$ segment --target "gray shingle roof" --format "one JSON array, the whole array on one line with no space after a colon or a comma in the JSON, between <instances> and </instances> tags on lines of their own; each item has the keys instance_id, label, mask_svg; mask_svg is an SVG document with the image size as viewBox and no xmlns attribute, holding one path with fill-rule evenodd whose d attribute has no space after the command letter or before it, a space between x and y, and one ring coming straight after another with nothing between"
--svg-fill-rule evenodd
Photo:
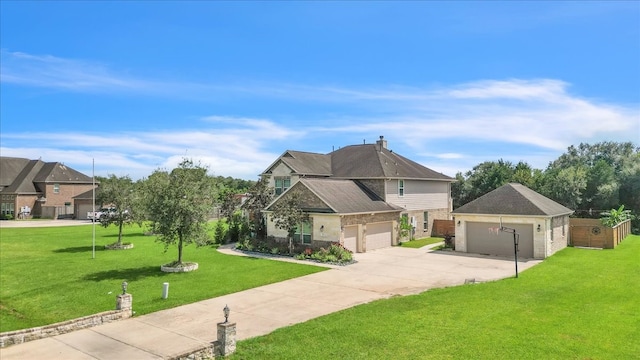
<instances>
[{"instance_id":1,"label":"gray shingle roof","mask_svg":"<svg viewBox=\"0 0 640 360\"><path fill-rule=\"evenodd\" d=\"M331 158L329 155L314 153L288 150L279 158L297 174L331 176Z\"/></svg>"},{"instance_id":2,"label":"gray shingle roof","mask_svg":"<svg viewBox=\"0 0 640 360\"><path fill-rule=\"evenodd\" d=\"M304 202L300 205L305 211L316 212L325 212L343 214L386 212L402 211L403 209L397 206L387 203L356 181L321 178L302 178L288 191L295 191L296 187L303 186L310 190L319 199L327 206L324 209L310 208ZM273 202L267 209L277 202L281 197Z\"/></svg>"},{"instance_id":3,"label":"gray shingle roof","mask_svg":"<svg viewBox=\"0 0 640 360\"><path fill-rule=\"evenodd\" d=\"M42 192L38 187L38 183L49 183L53 182L66 183L92 183L92 178L81 173L60 163L53 162L46 163L40 160L31 160L23 158L4 157L0 157L0 188L3 192L7 193L28 194Z\"/></svg>"},{"instance_id":4,"label":"gray shingle roof","mask_svg":"<svg viewBox=\"0 0 640 360\"><path fill-rule=\"evenodd\" d=\"M572 210L518 183L508 183L454 210L452 214L476 214L499 215L530 215L555 216L571 214Z\"/></svg>"},{"instance_id":5,"label":"gray shingle roof","mask_svg":"<svg viewBox=\"0 0 640 360\"><path fill-rule=\"evenodd\" d=\"M331 159L332 177L357 179L372 178L394 178L427 179L449 181L453 181L454 179L441 173L435 171L406 158L376 144L364 144L347 146L330 153Z\"/></svg>"},{"instance_id":6,"label":"gray shingle roof","mask_svg":"<svg viewBox=\"0 0 640 360\"><path fill-rule=\"evenodd\" d=\"M35 177L34 182L45 182L49 183L53 182L68 183L92 183L92 178L77 171L59 162L47 162L43 167L37 176Z\"/></svg>"},{"instance_id":7,"label":"gray shingle roof","mask_svg":"<svg viewBox=\"0 0 640 360\"><path fill-rule=\"evenodd\" d=\"M331 208L334 212L343 214L373 212L398 211L404 210L397 206L387 203L375 194L360 184L356 181L348 180L322 179L315 179L308 178L299 180Z\"/></svg>"}]
</instances>

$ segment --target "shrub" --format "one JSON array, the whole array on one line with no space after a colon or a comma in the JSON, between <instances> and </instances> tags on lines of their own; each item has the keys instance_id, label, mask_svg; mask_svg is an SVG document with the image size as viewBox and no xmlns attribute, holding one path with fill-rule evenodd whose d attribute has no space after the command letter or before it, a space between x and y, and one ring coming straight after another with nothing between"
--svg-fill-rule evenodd
<instances>
[{"instance_id":1,"label":"shrub","mask_svg":"<svg viewBox=\"0 0 640 360\"><path fill-rule=\"evenodd\" d=\"M226 236L226 230L224 226L222 221L221 220L216 223L216 224L214 232L214 243L217 244L221 244L223 243Z\"/></svg>"},{"instance_id":2,"label":"shrub","mask_svg":"<svg viewBox=\"0 0 640 360\"><path fill-rule=\"evenodd\" d=\"M280 253L278 252L280 252L278 247L275 247L271 248L271 254L276 255Z\"/></svg>"}]
</instances>

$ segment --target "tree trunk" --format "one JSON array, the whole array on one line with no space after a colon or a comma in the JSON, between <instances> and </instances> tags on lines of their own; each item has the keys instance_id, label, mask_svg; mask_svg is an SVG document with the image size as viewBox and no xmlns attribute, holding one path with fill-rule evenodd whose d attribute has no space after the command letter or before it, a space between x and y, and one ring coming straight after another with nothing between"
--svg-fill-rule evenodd
<instances>
[{"instance_id":1,"label":"tree trunk","mask_svg":"<svg viewBox=\"0 0 640 360\"><path fill-rule=\"evenodd\" d=\"M182 264L182 257L183 237L181 231L179 234L178 251L178 263L181 264Z\"/></svg>"},{"instance_id":2,"label":"tree trunk","mask_svg":"<svg viewBox=\"0 0 640 360\"><path fill-rule=\"evenodd\" d=\"M122 238L123 220L119 221L119 227L118 242L118 246L121 246L122 244Z\"/></svg>"}]
</instances>

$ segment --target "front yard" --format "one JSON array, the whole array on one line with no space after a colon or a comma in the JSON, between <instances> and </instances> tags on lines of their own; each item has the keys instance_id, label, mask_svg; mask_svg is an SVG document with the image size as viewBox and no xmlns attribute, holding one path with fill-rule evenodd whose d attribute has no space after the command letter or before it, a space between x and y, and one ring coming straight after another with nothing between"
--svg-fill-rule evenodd
<instances>
[{"instance_id":1,"label":"front yard","mask_svg":"<svg viewBox=\"0 0 640 360\"><path fill-rule=\"evenodd\" d=\"M614 250L592 250L568 248L554 255L535 267L521 273L519 279L511 278L494 282L431 290L419 295L382 300L332 314L297 325L277 330L269 335L238 342L238 351L231 359L277 358L282 359L418 359L636 359L640 353L640 235L631 235Z\"/></svg>"},{"instance_id":2,"label":"front yard","mask_svg":"<svg viewBox=\"0 0 640 360\"><path fill-rule=\"evenodd\" d=\"M117 239L117 228L113 226L106 229L96 225L96 257L92 258L92 226L80 226L40 228L2 228L0 232L0 332L44 325L95 313L115 309L115 297L121 290L121 282L128 281L128 292L133 295L133 310L139 315L219 296L324 270L325 268L219 254L213 246L196 248L193 244L184 248L184 260L199 262L199 268L196 272L177 274L160 272L160 266L177 259L177 247L170 247L165 254L163 244L155 242L155 236L145 236L140 227L126 227L124 242L132 242L135 247L129 250L104 250L104 245L112 243ZM168 299L161 299L163 282L170 282Z\"/></svg>"}]
</instances>

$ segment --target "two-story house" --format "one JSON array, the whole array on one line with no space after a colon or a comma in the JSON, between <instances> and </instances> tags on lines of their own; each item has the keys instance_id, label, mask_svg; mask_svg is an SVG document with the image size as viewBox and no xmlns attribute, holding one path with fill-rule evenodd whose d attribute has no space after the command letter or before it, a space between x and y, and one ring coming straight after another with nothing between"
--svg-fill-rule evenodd
<instances>
[{"instance_id":1,"label":"two-story house","mask_svg":"<svg viewBox=\"0 0 640 360\"><path fill-rule=\"evenodd\" d=\"M312 153L287 150L260 175L267 178L277 197L267 208L267 233L277 238L286 239L286 231L277 228L271 219L273 207L290 192L296 191L301 197L301 208L309 214L309 221L298 228L296 241L322 246L329 242L339 242L355 253L398 244L400 216L405 216L414 229L416 237L429 236L434 219L450 219L452 207L451 194L451 184L455 179L427 168L388 149L387 142L382 136L375 144L367 144L347 146L327 154Z\"/></svg>"},{"instance_id":2,"label":"two-story house","mask_svg":"<svg viewBox=\"0 0 640 360\"><path fill-rule=\"evenodd\" d=\"M46 218L73 217L77 212L76 197L93 189L93 179L59 162L45 162L41 160L32 160L24 158L6 157L0 157L0 218L17 219L23 217L42 217Z\"/></svg>"}]
</instances>

